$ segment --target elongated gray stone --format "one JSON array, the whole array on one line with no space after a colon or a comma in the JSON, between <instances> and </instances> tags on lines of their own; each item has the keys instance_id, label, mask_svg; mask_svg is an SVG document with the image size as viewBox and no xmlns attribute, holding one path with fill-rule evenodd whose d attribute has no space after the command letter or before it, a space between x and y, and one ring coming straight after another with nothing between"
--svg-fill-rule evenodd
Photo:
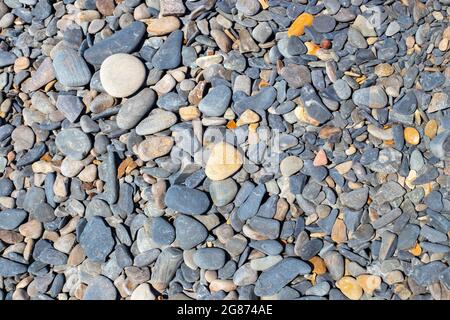
<instances>
[{"instance_id":1,"label":"elongated gray stone","mask_svg":"<svg viewBox=\"0 0 450 320\"><path fill-rule=\"evenodd\" d=\"M148 88L145 88L137 94L131 98L122 103L116 118L116 121L119 128L127 130L135 127L142 119L153 107L156 99L156 96L153 90Z\"/></svg>"},{"instance_id":2,"label":"elongated gray stone","mask_svg":"<svg viewBox=\"0 0 450 320\"><path fill-rule=\"evenodd\" d=\"M234 103L233 110L239 115L243 113L246 109L250 109L255 111L262 110L266 110L272 105L276 98L277 93L274 87L270 86L261 89L257 94L247 97L243 98L240 100Z\"/></svg>"},{"instance_id":3,"label":"elongated gray stone","mask_svg":"<svg viewBox=\"0 0 450 320\"><path fill-rule=\"evenodd\" d=\"M157 112L153 112L139 123L136 128L136 133L139 135L150 135L159 132L168 128L175 124L177 120L177 118L175 114L171 112L160 109L156 109Z\"/></svg>"},{"instance_id":4,"label":"elongated gray stone","mask_svg":"<svg viewBox=\"0 0 450 320\"><path fill-rule=\"evenodd\" d=\"M260 206L266 190L264 184L260 184L254 189L247 199L238 209L237 214L240 220L245 221L250 218L256 215L258 211Z\"/></svg>"},{"instance_id":5,"label":"elongated gray stone","mask_svg":"<svg viewBox=\"0 0 450 320\"><path fill-rule=\"evenodd\" d=\"M159 256L153 268L150 282L154 288L161 291L165 289L173 278L177 270L181 264L183 260L183 254L181 250L177 248L170 247L163 250Z\"/></svg>"},{"instance_id":6,"label":"elongated gray stone","mask_svg":"<svg viewBox=\"0 0 450 320\"><path fill-rule=\"evenodd\" d=\"M0 276L5 277L10 277L21 274L27 272L27 266L23 264L14 261L1 257L0 258Z\"/></svg>"},{"instance_id":7,"label":"elongated gray stone","mask_svg":"<svg viewBox=\"0 0 450 320\"><path fill-rule=\"evenodd\" d=\"M307 274L311 272L311 267L306 263L299 259L289 257L284 259L278 263L274 266L261 273L261 274L256 282L254 291L257 296L267 296L275 294L281 290L285 286L299 275Z\"/></svg>"},{"instance_id":8,"label":"elongated gray stone","mask_svg":"<svg viewBox=\"0 0 450 320\"><path fill-rule=\"evenodd\" d=\"M83 86L89 83L91 78L91 73L87 65L82 56L79 55L76 51L69 49L63 50L57 52L54 58L53 63L54 68L56 76L58 80L62 85L70 87L74 87Z\"/></svg>"},{"instance_id":9,"label":"elongated gray stone","mask_svg":"<svg viewBox=\"0 0 450 320\"><path fill-rule=\"evenodd\" d=\"M28 215L26 211L25 210L17 209L8 209L4 210L0 210L0 229L9 230L13 230L19 226L26 218Z\"/></svg>"},{"instance_id":10,"label":"elongated gray stone","mask_svg":"<svg viewBox=\"0 0 450 320\"><path fill-rule=\"evenodd\" d=\"M109 37L98 42L84 52L84 57L89 64L99 65L108 57L113 54L120 53L130 53L134 51L146 33L146 28L145 24L139 21L135 21L128 26Z\"/></svg>"},{"instance_id":11,"label":"elongated gray stone","mask_svg":"<svg viewBox=\"0 0 450 320\"><path fill-rule=\"evenodd\" d=\"M155 68L162 70L173 69L179 66L181 62L181 49L182 45L183 33L181 30L176 30L169 35L166 40L161 46L155 54L152 59L152 63Z\"/></svg>"}]
</instances>

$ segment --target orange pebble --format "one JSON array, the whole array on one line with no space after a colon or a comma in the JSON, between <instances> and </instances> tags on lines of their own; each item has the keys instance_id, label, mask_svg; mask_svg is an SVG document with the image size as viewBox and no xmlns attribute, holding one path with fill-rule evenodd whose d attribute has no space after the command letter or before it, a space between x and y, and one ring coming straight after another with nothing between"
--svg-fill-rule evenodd
<instances>
[{"instance_id":1,"label":"orange pebble","mask_svg":"<svg viewBox=\"0 0 450 320\"><path fill-rule=\"evenodd\" d=\"M304 28L312 25L314 19L313 15L312 15L308 13L301 13L296 19L289 28L288 31L288 36L300 36L304 34Z\"/></svg>"}]
</instances>

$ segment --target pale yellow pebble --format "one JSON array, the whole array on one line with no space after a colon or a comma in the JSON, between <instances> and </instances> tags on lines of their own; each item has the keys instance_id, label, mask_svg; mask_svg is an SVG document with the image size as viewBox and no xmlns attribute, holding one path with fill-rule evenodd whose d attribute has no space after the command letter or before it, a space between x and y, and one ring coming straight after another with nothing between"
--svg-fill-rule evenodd
<instances>
[{"instance_id":1,"label":"pale yellow pebble","mask_svg":"<svg viewBox=\"0 0 450 320\"><path fill-rule=\"evenodd\" d=\"M357 277L357 281L359 285L363 288L364 292L370 295L372 295L374 291L380 288L381 283L381 279L380 277L376 275L364 274L365 275L360 275Z\"/></svg>"},{"instance_id":2,"label":"pale yellow pebble","mask_svg":"<svg viewBox=\"0 0 450 320\"><path fill-rule=\"evenodd\" d=\"M366 39L368 40L367 41L368 45L372 45L379 39L376 37L370 37Z\"/></svg>"},{"instance_id":3,"label":"pale yellow pebble","mask_svg":"<svg viewBox=\"0 0 450 320\"><path fill-rule=\"evenodd\" d=\"M351 160L339 164L335 166L335 168L338 172L339 174L343 175L349 172L351 169L353 165L353 161Z\"/></svg>"},{"instance_id":4,"label":"pale yellow pebble","mask_svg":"<svg viewBox=\"0 0 450 320\"><path fill-rule=\"evenodd\" d=\"M389 76L393 74L395 70L391 65L386 63L383 63L376 66L374 71L377 76L380 77L385 77Z\"/></svg>"},{"instance_id":5,"label":"pale yellow pebble","mask_svg":"<svg viewBox=\"0 0 450 320\"><path fill-rule=\"evenodd\" d=\"M359 300L363 294L363 290L357 280L352 277L348 276L345 276L336 282L336 287L340 289L343 294L347 297L352 300Z\"/></svg>"},{"instance_id":6,"label":"pale yellow pebble","mask_svg":"<svg viewBox=\"0 0 450 320\"><path fill-rule=\"evenodd\" d=\"M243 163L243 158L241 153L233 146L225 142L219 142L212 147L211 153L206 165L205 172L209 179L216 181L225 179L232 175L239 170Z\"/></svg>"},{"instance_id":7,"label":"pale yellow pebble","mask_svg":"<svg viewBox=\"0 0 450 320\"><path fill-rule=\"evenodd\" d=\"M241 126L243 125L255 123L259 121L260 120L260 116L255 112L249 109L246 109L241 115L236 123L237 126Z\"/></svg>"},{"instance_id":8,"label":"pale yellow pebble","mask_svg":"<svg viewBox=\"0 0 450 320\"><path fill-rule=\"evenodd\" d=\"M415 188L415 185L413 183L417 176L417 172L414 170L410 170L409 174L408 175L405 180L405 185L409 187L411 190Z\"/></svg>"},{"instance_id":9,"label":"pale yellow pebble","mask_svg":"<svg viewBox=\"0 0 450 320\"><path fill-rule=\"evenodd\" d=\"M179 109L179 113L182 120L185 121L190 121L196 119L197 119L200 117L200 113L199 109L195 106L188 106L186 107L182 107Z\"/></svg>"},{"instance_id":10,"label":"pale yellow pebble","mask_svg":"<svg viewBox=\"0 0 450 320\"><path fill-rule=\"evenodd\" d=\"M432 139L436 136L438 128L438 125L436 120L432 119L433 120L428 121L426 125L425 124L424 132L425 136L426 136L431 139Z\"/></svg>"}]
</instances>

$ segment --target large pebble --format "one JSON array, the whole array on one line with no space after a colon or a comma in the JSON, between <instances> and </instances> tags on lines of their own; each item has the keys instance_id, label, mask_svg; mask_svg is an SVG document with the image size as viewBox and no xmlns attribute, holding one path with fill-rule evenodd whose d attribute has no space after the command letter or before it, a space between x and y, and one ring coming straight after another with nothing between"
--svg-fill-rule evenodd
<instances>
[{"instance_id":1,"label":"large pebble","mask_svg":"<svg viewBox=\"0 0 450 320\"><path fill-rule=\"evenodd\" d=\"M126 97L131 95L139 89L145 80L146 73L144 64L137 58L129 54L119 53L110 56L103 61L100 70L100 79L103 87L107 93L114 97Z\"/></svg>"},{"instance_id":2,"label":"large pebble","mask_svg":"<svg viewBox=\"0 0 450 320\"><path fill-rule=\"evenodd\" d=\"M210 200L204 192L186 187L177 185L174 185L169 188L166 193L165 198L165 202L168 207L176 211L187 214L196 215L205 213L208 209L210 205Z\"/></svg>"},{"instance_id":3,"label":"large pebble","mask_svg":"<svg viewBox=\"0 0 450 320\"><path fill-rule=\"evenodd\" d=\"M78 129L74 128L70 128L60 131L57 135L55 141L57 147L64 155L73 160L82 160L88 153L91 150L92 146L91 140L89 138L85 133Z\"/></svg>"}]
</instances>

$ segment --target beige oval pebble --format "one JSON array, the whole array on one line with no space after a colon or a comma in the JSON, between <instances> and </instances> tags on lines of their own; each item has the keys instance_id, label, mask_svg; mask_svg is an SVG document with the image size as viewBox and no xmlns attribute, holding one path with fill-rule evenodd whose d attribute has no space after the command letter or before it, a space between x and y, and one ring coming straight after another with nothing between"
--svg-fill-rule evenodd
<instances>
[{"instance_id":1,"label":"beige oval pebble","mask_svg":"<svg viewBox=\"0 0 450 320\"><path fill-rule=\"evenodd\" d=\"M357 281L359 284L367 294L372 295L374 291L375 290L379 289L379 288L381 284L381 279L379 276L367 274L362 274L364 275L360 275L357 277Z\"/></svg>"},{"instance_id":2,"label":"beige oval pebble","mask_svg":"<svg viewBox=\"0 0 450 320\"><path fill-rule=\"evenodd\" d=\"M363 291L360 285L357 281L357 280L352 277L348 276L345 276L336 282L336 287L340 289L343 294L347 297L352 300L358 300L362 297Z\"/></svg>"},{"instance_id":3,"label":"beige oval pebble","mask_svg":"<svg viewBox=\"0 0 450 320\"><path fill-rule=\"evenodd\" d=\"M219 142L212 147L211 153L209 158L207 162L205 172L209 179L216 181L225 179L232 175L239 170L242 165L243 161L241 153L231 145L225 142Z\"/></svg>"},{"instance_id":4,"label":"beige oval pebble","mask_svg":"<svg viewBox=\"0 0 450 320\"><path fill-rule=\"evenodd\" d=\"M114 97L125 97L129 96L138 90L144 82L146 74L144 64L137 58L129 54L120 53L109 56L102 64L100 70L100 79L103 87L107 93Z\"/></svg>"},{"instance_id":5,"label":"beige oval pebble","mask_svg":"<svg viewBox=\"0 0 450 320\"><path fill-rule=\"evenodd\" d=\"M145 22L148 24L147 31L150 35L155 36L159 36L168 34L180 28L180 22L178 18L173 16L168 16L166 17L162 17L158 19L149 19Z\"/></svg>"},{"instance_id":6,"label":"beige oval pebble","mask_svg":"<svg viewBox=\"0 0 450 320\"><path fill-rule=\"evenodd\" d=\"M161 136L162 137L156 136L152 136L147 138L139 144L137 153L140 159L144 161L149 161L162 156L170 152L174 142L171 137Z\"/></svg>"}]
</instances>

